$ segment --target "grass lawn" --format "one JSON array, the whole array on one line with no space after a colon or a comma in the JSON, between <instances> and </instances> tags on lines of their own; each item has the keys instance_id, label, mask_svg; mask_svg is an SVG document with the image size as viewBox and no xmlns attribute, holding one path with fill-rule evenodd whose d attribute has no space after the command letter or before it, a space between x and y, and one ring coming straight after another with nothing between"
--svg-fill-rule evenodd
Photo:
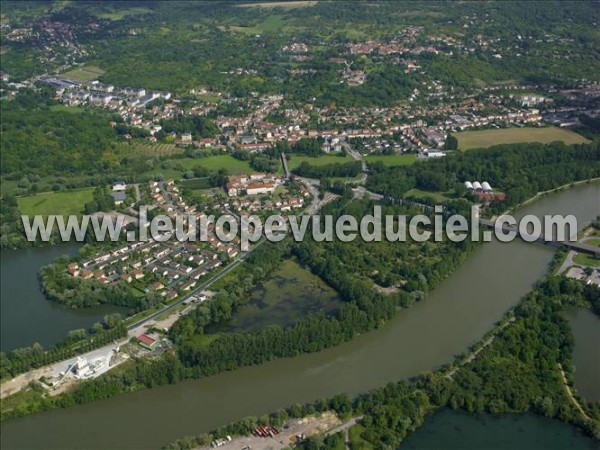
<instances>
[{"instance_id":1,"label":"grass lawn","mask_svg":"<svg viewBox=\"0 0 600 450\"><path fill-rule=\"evenodd\" d=\"M573 261L575 264L592 267L600 267L600 259L595 258L593 255L591 255L583 253L578 253L578 254L574 256Z\"/></svg>"},{"instance_id":2,"label":"grass lawn","mask_svg":"<svg viewBox=\"0 0 600 450\"><path fill-rule=\"evenodd\" d=\"M421 198L426 197L431 198L435 201L442 202L449 199L447 196L440 192L431 192L425 191L415 188L412 189L405 193L405 198Z\"/></svg>"},{"instance_id":3,"label":"grass lawn","mask_svg":"<svg viewBox=\"0 0 600 450\"><path fill-rule=\"evenodd\" d=\"M596 238L592 239L588 239L584 241L587 244L596 246L600 247L600 238L596 239Z\"/></svg>"},{"instance_id":4,"label":"grass lawn","mask_svg":"<svg viewBox=\"0 0 600 450\"><path fill-rule=\"evenodd\" d=\"M62 192L57 192L41 193L36 195L18 198L18 205L21 213L29 216L38 215L46 216L51 214L64 215L73 215L82 214L85 203L93 200L93 194L94 188L86 188L82 189Z\"/></svg>"},{"instance_id":5,"label":"grass lawn","mask_svg":"<svg viewBox=\"0 0 600 450\"><path fill-rule=\"evenodd\" d=\"M556 141L561 141L567 144L576 144L589 142L586 138L570 130L555 127L533 128L526 127L524 128L513 128L469 131L461 132L454 135L458 140L458 148L461 150L466 150L474 148L486 148L495 145L528 142L533 142L548 143Z\"/></svg>"},{"instance_id":6,"label":"grass lawn","mask_svg":"<svg viewBox=\"0 0 600 450\"><path fill-rule=\"evenodd\" d=\"M294 154L285 155L289 157L288 166L290 170L292 170L299 166L302 162L306 161L313 166L322 166L334 163L346 163L352 161L351 157L345 156L341 156L338 154L328 154L323 156L317 157L306 156Z\"/></svg>"},{"instance_id":7,"label":"grass lawn","mask_svg":"<svg viewBox=\"0 0 600 450\"><path fill-rule=\"evenodd\" d=\"M63 74L63 76L74 80L87 81L97 80L105 71L96 66L87 66L79 67Z\"/></svg>"},{"instance_id":8,"label":"grass lawn","mask_svg":"<svg viewBox=\"0 0 600 450\"><path fill-rule=\"evenodd\" d=\"M173 160L173 162L181 165L185 170L189 170L197 166L203 166L210 170L226 169L229 174L239 174L243 173L248 174L256 172L250 165L248 161L243 161L236 159L229 155L225 154L226 155L220 155L196 158L188 158Z\"/></svg>"},{"instance_id":9,"label":"grass lawn","mask_svg":"<svg viewBox=\"0 0 600 450\"><path fill-rule=\"evenodd\" d=\"M366 157L367 163L379 162L379 161L383 162L387 166L395 166L410 165L417 161L417 156L414 154L395 154L393 155L370 155Z\"/></svg>"}]
</instances>

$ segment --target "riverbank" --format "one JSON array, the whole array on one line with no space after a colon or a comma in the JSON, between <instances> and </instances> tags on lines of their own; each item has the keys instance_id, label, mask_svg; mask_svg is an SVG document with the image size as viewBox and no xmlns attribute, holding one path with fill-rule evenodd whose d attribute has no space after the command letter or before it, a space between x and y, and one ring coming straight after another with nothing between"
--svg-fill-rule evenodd
<instances>
[{"instance_id":1,"label":"riverbank","mask_svg":"<svg viewBox=\"0 0 600 450\"><path fill-rule=\"evenodd\" d=\"M491 220L496 220L498 217L510 214L512 214L517 210L525 207L532 204L538 200L550 194L560 192L566 189L580 185L593 183L600 182L600 177L588 179L565 184L553 189L539 192L533 196L521 203L506 210L497 216L493 216Z\"/></svg>"}]
</instances>

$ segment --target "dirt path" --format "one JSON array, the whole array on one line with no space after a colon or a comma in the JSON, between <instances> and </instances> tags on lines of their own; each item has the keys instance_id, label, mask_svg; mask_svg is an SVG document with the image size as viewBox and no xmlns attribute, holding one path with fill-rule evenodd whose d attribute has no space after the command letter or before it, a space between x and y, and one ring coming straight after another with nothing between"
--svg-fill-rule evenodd
<instances>
[{"instance_id":1,"label":"dirt path","mask_svg":"<svg viewBox=\"0 0 600 450\"><path fill-rule=\"evenodd\" d=\"M576 407L580 412L584 418L591 421L592 420L587 414L581 405L575 397L572 392L571 388L568 383L565 372L559 362L557 365L560 371L565 389L569 397Z\"/></svg>"}]
</instances>

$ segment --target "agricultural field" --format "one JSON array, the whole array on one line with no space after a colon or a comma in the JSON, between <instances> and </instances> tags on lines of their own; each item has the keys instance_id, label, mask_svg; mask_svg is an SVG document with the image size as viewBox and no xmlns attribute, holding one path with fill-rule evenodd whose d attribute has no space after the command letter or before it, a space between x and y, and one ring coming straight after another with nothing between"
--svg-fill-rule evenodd
<instances>
[{"instance_id":1,"label":"agricultural field","mask_svg":"<svg viewBox=\"0 0 600 450\"><path fill-rule=\"evenodd\" d=\"M18 198L18 205L21 213L29 216L38 215L46 216L51 214L64 215L75 215L82 214L85 203L93 200L93 194L94 188L85 188L76 190L61 192L52 192L42 193L31 196L22 197Z\"/></svg>"},{"instance_id":2,"label":"agricultural field","mask_svg":"<svg viewBox=\"0 0 600 450\"><path fill-rule=\"evenodd\" d=\"M183 150L179 148L175 144L165 143L153 143L142 140L133 140L128 142L126 147L128 152L138 156L142 155L145 156L170 156L181 153Z\"/></svg>"},{"instance_id":3,"label":"agricultural field","mask_svg":"<svg viewBox=\"0 0 600 450\"><path fill-rule=\"evenodd\" d=\"M97 80L105 71L96 66L88 66L80 67L72 70L61 75L74 80L85 81L90 81Z\"/></svg>"},{"instance_id":4,"label":"agricultural field","mask_svg":"<svg viewBox=\"0 0 600 450\"><path fill-rule=\"evenodd\" d=\"M513 128L486 130L468 131L457 133L454 135L458 140L458 146L459 150L467 150L475 148L485 148L502 144L510 144L526 142L533 142L548 143L556 141L561 141L569 145L589 142L586 138L570 130L554 127L534 128L526 127L524 128Z\"/></svg>"},{"instance_id":5,"label":"agricultural field","mask_svg":"<svg viewBox=\"0 0 600 450\"><path fill-rule=\"evenodd\" d=\"M290 170L292 170L299 166L303 162L307 162L313 166L322 166L335 163L346 163L351 161L351 158L347 156L342 156L339 154L329 154L322 156L316 157L306 156L294 154L285 155L289 157L288 166Z\"/></svg>"},{"instance_id":6,"label":"agricultural field","mask_svg":"<svg viewBox=\"0 0 600 450\"><path fill-rule=\"evenodd\" d=\"M370 155L366 157L367 163L382 162L387 166L397 166L410 165L417 161L417 156L414 154L395 154L393 155Z\"/></svg>"}]
</instances>

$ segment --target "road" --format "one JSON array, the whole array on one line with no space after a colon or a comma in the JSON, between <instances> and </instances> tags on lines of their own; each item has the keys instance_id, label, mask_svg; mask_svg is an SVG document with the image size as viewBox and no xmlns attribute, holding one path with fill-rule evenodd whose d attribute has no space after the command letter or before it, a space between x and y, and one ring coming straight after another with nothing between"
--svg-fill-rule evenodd
<instances>
[{"instance_id":1,"label":"road","mask_svg":"<svg viewBox=\"0 0 600 450\"><path fill-rule=\"evenodd\" d=\"M326 433L327 436L342 432L344 434L346 450L350 450L350 446L349 429L358 423L362 420L364 416L358 416L360 417L355 417L341 425L340 425Z\"/></svg>"}]
</instances>

